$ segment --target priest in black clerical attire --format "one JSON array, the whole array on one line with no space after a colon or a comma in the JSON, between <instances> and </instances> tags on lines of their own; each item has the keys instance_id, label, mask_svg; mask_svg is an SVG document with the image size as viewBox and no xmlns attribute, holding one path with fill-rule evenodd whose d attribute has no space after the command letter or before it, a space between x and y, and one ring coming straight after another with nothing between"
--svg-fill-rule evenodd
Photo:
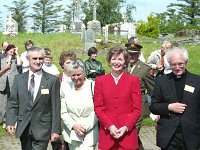
<instances>
[{"instance_id":1,"label":"priest in black clerical attire","mask_svg":"<svg viewBox=\"0 0 200 150\"><path fill-rule=\"evenodd\" d=\"M186 49L182 48L175 47L167 52L166 56L170 66L172 73L161 76L156 79L154 88L154 92L152 98L152 102L150 106L150 109L153 114L160 115L160 119L157 123L157 136L156 134L157 142L157 146L161 147L161 150L200 150L200 76L193 74L186 70L186 66L188 61L188 53Z\"/></svg>"}]
</instances>

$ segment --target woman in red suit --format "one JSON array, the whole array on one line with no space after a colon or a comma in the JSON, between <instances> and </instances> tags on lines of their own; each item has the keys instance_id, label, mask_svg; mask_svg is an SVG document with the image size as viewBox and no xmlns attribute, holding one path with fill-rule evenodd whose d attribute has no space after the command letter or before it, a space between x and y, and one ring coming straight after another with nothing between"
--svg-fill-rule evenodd
<instances>
[{"instance_id":1,"label":"woman in red suit","mask_svg":"<svg viewBox=\"0 0 200 150\"><path fill-rule=\"evenodd\" d=\"M98 118L100 123L99 144L99 150L134 150L138 149L138 144L137 133L135 127L135 125L140 116L141 112L141 105L142 99L141 95L140 82L138 77L125 73L124 70L128 64L128 55L126 51L125 51L123 47L115 47L110 49L107 55L107 60L111 69L111 73L106 75L101 76L96 78L95 82L94 99L94 106L95 112Z\"/></svg>"}]
</instances>

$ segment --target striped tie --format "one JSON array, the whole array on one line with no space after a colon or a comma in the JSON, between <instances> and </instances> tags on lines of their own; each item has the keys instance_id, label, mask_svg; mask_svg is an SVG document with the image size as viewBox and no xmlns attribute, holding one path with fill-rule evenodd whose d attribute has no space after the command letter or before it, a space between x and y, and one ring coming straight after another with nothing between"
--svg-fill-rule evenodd
<instances>
[{"instance_id":1,"label":"striped tie","mask_svg":"<svg viewBox=\"0 0 200 150\"><path fill-rule=\"evenodd\" d=\"M31 78L28 91L29 95L29 97L31 105L33 104L34 98L34 91L35 83L34 79L35 75L33 74L32 73Z\"/></svg>"}]
</instances>

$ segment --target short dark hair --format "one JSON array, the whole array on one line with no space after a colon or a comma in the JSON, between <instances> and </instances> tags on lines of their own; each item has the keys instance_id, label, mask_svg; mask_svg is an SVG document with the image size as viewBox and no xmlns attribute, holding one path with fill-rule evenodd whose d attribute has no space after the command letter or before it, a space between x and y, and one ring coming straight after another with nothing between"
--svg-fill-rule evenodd
<instances>
[{"instance_id":1,"label":"short dark hair","mask_svg":"<svg viewBox=\"0 0 200 150\"><path fill-rule=\"evenodd\" d=\"M34 43L31 41L33 40L29 40L25 42L24 45L26 50L27 50L27 46L31 44L33 47Z\"/></svg>"},{"instance_id":2,"label":"short dark hair","mask_svg":"<svg viewBox=\"0 0 200 150\"><path fill-rule=\"evenodd\" d=\"M48 48L44 48L45 54L46 59L47 58L51 58L52 60L52 54L50 49Z\"/></svg>"},{"instance_id":3,"label":"short dark hair","mask_svg":"<svg viewBox=\"0 0 200 150\"><path fill-rule=\"evenodd\" d=\"M93 54L97 54L98 52L98 50L94 47L90 47L92 48L89 48L88 52L88 56L91 56Z\"/></svg>"},{"instance_id":4,"label":"short dark hair","mask_svg":"<svg viewBox=\"0 0 200 150\"><path fill-rule=\"evenodd\" d=\"M17 47L13 44L9 44L5 50L5 52L10 51L8 50L12 49Z\"/></svg>"},{"instance_id":5,"label":"short dark hair","mask_svg":"<svg viewBox=\"0 0 200 150\"><path fill-rule=\"evenodd\" d=\"M74 51L70 50L71 51L63 51L60 56L59 63L62 68L63 68L63 64L65 63L66 59L74 60L76 57L76 55Z\"/></svg>"},{"instance_id":6,"label":"short dark hair","mask_svg":"<svg viewBox=\"0 0 200 150\"><path fill-rule=\"evenodd\" d=\"M127 51L121 46L117 46L112 48L108 51L107 56L107 61L109 65L111 60L111 59L113 55L118 55L123 54L125 61L125 65L128 66L129 60L129 55Z\"/></svg>"}]
</instances>

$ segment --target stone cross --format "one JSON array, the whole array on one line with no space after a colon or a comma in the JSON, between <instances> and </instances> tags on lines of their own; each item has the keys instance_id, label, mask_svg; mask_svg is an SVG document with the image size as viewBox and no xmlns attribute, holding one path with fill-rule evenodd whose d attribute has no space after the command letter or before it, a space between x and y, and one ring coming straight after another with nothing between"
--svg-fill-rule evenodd
<instances>
[{"instance_id":1,"label":"stone cross","mask_svg":"<svg viewBox=\"0 0 200 150\"><path fill-rule=\"evenodd\" d=\"M79 20L80 18L80 12L81 4L81 0L73 0L73 2L75 5L75 20Z\"/></svg>"},{"instance_id":2,"label":"stone cross","mask_svg":"<svg viewBox=\"0 0 200 150\"><path fill-rule=\"evenodd\" d=\"M96 0L92 0L93 10L93 20L96 20L96 14L97 4L98 4Z\"/></svg>"},{"instance_id":3,"label":"stone cross","mask_svg":"<svg viewBox=\"0 0 200 150\"><path fill-rule=\"evenodd\" d=\"M13 19L12 18L11 12L9 10L8 14L9 13L6 20L5 25L4 31L3 34L8 35L8 34L13 35L19 34L18 33L18 26L17 22Z\"/></svg>"}]
</instances>

